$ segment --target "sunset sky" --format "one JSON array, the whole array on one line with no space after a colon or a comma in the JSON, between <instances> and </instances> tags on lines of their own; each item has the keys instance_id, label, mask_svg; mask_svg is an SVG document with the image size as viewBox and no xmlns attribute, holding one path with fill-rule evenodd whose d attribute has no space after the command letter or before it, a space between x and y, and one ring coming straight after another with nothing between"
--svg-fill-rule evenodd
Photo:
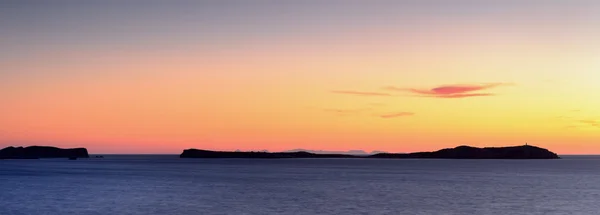
<instances>
[{"instance_id":1,"label":"sunset sky","mask_svg":"<svg viewBox=\"0 0 600 215\"><path fill-rule=\"evenodd\" d=\"M86 147L92 153L178 153L187 148L222 150L260 150L279 151L297 148L320 150L380 150L392 152L426 151L461 145L483 146L536 145L561 154L600 154L600 1L552 0L398 0L394 1L320 0L109 1L28 1L0 1L0 146L52 145L62 147Z\"/></svg>"}]
</instances>

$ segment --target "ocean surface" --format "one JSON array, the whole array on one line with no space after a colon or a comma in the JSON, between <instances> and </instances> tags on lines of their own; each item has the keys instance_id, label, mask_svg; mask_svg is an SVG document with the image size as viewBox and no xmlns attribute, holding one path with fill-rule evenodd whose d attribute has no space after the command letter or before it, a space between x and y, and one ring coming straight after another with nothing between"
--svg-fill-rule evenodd
<instances>
[{"instance_id":1,"label":"ocean surface","mask_svg":"<svg viewBox=\"0 0 600 215\"><path fill-rule=\"evenodd\" d=\"M175 155L105 155L105 159L82 159L0 160L0 215L32 215L105 214L126 215L228 214L474 214L600 214L600 157L590 156L564 157L559 160L436 160L318 159L286 159L270 160L248 159L180 159Z\"/></svg>"}]
</instances>

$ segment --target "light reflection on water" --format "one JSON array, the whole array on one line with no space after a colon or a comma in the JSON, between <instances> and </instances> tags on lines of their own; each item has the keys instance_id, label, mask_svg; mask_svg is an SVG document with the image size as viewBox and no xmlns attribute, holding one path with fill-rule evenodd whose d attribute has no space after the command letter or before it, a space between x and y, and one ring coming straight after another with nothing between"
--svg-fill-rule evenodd
<instances>
[{"instance_id":1,"label":"light reflection on water","mask_svg":"<svg viewBox=\"0 0 600 215\"><path fill-rule=\"evenodd\" d=\"M272 160L250 159L180 159L175 155L105 155L105 159L83 159L72 161L65 159L19 160L0 160L0 215L61 214L236 214L515 214L596 214L600 208L600 157L592 156L580 157L566 156L559 160L434 160L320 159L282 159Z\"/></svg>"}]
</instances>

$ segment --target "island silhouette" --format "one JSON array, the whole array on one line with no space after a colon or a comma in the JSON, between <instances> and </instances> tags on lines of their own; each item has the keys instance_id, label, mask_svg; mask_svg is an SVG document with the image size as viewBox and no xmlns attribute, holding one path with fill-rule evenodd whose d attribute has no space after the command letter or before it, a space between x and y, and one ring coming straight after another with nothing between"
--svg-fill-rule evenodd
<instances>
[{"instance_id":1,"label":"island silhouette","mask_svg":"<svg viewBox=\"0 0 600 215\"><path fill-rule=\"evenodd\" d=\"M18 147L13 147L11 146L0 150L0 159L28 159L51 158L68 158L73 160L79 158L89 158L88 152L86 148L80 148L64 149L55 147L47 146L40 146Z\"/></svg>"},{"instance_id":2,"label":"island silhouette","mask_svg":"<svg viewBox=\"0 0 600 215\"><path fill-rule=\"evenodd\" d=\"M312 150L297 148L299 149L295 149L284 151L285 152L306 152L318 154L341 154L360 155L368 155L372 154L383 153L383 151L375 151L369 152L362 150L356 150L338 151L318 150Z\"/></svg>"},{"instance_id":3,"label":"island silhouette","mask_svg":"<svg viewBox=\"0 0 600 215\"><path fill-rule=\"evenodd\" d=\"M396 159L557 159L561 158L557 154L546 149L525 144L521 146L497 147L490 147L480 148L469 146L460 146L453 148L442 149L437 151L429 152L399 153L380 153L368 155L332 154L319 154L302 151L296 152L267 152L215 151L195 149L188 149L183 151L179 158L260 158L264 159L287 158L371 158L375 159L379 158Z\"/></svg>"},{"instance_id":4,"label":"island silhouette","mask_svg":"<svg viewBox=\"0 0 600 215\"><path fill-rule=\"evenodd\" d=\"M460 146L453 148L448 148L430 152L398 153L382 153L358 155L354 154L322 153L316 153L303 151L281 152L252 151L248 152L238 151L217 151L194 149L186 149L180 154L179 158L259 158L266 159L289 158L362 158L385 159L558 159L560 158L557 154L546 149L525 144L521 146L495 147L487 147L481 148L469 146ZM84 158L90 158L86 148L80 148L64 149L48 146L30 146L28 147L8 147L0 150L0 159L28 159L51 158L67 158L71 159Z\"/></svg>"}]
</instances>

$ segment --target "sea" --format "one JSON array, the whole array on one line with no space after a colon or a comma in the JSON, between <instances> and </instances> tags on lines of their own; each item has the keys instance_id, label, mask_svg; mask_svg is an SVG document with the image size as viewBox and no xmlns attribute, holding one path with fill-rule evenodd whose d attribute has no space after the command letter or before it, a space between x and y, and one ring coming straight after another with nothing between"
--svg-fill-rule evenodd
<instances>
[{"instance_id":1,"label":"sea","mask_svg":"<svg viewBox=\"0 0 600 215\"><path fill-rule=\"evenodd\" d=\"M506 215L529 214L600 214L600 156L565 156L558 160L494 160L386 159L181 159L176 155L104 155L104 158L77 159L0 160L0 215L65 215L74 214L97 215L136 215L273 214L450 214L499 214Z\"/></svg>"}]
</instances>

